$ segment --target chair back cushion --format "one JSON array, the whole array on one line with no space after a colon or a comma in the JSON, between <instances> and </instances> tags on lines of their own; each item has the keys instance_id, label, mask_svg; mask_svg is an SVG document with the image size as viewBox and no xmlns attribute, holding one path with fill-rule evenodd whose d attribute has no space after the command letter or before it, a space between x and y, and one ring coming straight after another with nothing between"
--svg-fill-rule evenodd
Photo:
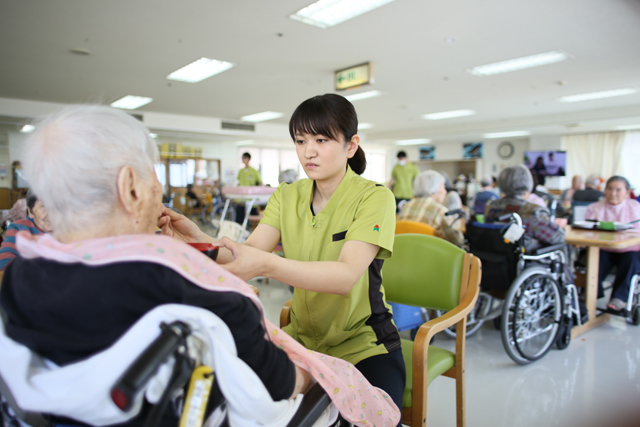
<instances>
[{"instance_id":1,"label":"chair back cushion","mask_svg":"<svg viewBox=\"0 0 640 427\"><path fill-rule=\"evenodd\" d=\"M397 221L395 234L409 234L407 233L416 234L424 234L433 236L435 230L432 226L425 223L414 221L405 220L401 221Z\"/></svg>"},{"instance_id":2,"label":"chair back cushion","mask_svg":"<svg viewBox=\"0 0 640 427\"><path fill-rule=\"evenodd\" d=\"M443 239L421 234L401 234L395 236L393 256L384 263L382 270L383 283L386 299L391 302L433 309L450 310L459 305L462 268L465 251Z\"/></svg>"}]
</instances>

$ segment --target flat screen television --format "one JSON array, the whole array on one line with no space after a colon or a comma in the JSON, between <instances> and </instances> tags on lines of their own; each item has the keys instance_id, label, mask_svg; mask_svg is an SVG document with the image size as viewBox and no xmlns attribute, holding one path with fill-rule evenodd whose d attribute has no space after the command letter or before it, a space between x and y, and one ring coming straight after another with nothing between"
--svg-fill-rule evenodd
<instances>
[{"instance_id":1,"label":"flat screen television","mask_svg":"<svg viewBox=\"0 0 640 427\"><path fill-rule=\"evenodd\" d=\"M541 150L539 151L526 151L524 157L524 163L526 167L528 167L533 175L546 177L557 176L565 176L566 172L566 151L546 150Z\"/></svg>"}]
</instances>

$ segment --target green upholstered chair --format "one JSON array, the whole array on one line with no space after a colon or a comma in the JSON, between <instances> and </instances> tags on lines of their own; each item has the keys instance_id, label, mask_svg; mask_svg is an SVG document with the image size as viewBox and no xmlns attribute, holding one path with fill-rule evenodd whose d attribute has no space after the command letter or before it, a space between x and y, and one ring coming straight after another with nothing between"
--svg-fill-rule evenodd
<instances>
[{"instance_id":1,"label":"green upholstered chair","mask_svg":"<svg viewBox=\"0 0 640 427\"><path fill-rule=\"evenodd\" d=\"M402 340L402 349L407 371L407 380L403 398L402 423L411 426L426 426L427 388L432 380L441 375L456 378L456 389L457 427L465 426L465 410L464 363L467 314L472 310L478 297L481 274L480 260L471 254L440 238L421 234L402 234L395 236L393 256L384 263L382 270L383 284L387 301L397 303L447 311L445 315L431 320L420 327L414 341ZM434 335L455 324L457 328L455 353L429 344Z\"/></svg>"}]
</instances>

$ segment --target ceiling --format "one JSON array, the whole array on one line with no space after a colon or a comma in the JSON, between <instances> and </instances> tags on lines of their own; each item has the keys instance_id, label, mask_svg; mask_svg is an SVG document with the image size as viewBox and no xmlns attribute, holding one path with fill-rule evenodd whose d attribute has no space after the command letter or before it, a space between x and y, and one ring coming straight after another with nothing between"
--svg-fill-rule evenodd
<instances>
[{"instance_id":1,"label":"ceiling","mask_svg":"<svg viewBox=\"0 0 640 427\"><path fill-rule=\"evenodd\" d=\"M628 87L640 87L640 0L399 0L331 28L321 29L291 20L287 17L313 0L120 0L98 1L76 0L0 0L0 97L62 103L111 102L127 94L152 97L155 101L143 107L143 111L239 120L241 116L269 110L285 113L283 118L267 122L285 124L298 103L312 96L333 91L333 71L370 61L375 65L375 88L384 95L354 102L360 121L373 124L366 132L369 141L391 142L396 139L421 138L445 139L472 137L491 131L531 130L534 135L607 130L619 124L640 124L640 94L568 104L556 102L558 96ZM574 58L560 63L481 78L465 72L466 68L559 49L569 53ZM168 81L165 76L202 56L232 62L236 67L196 84ZM440 121L425 121L422 114L457 109L473 109L477 115ZM74 48L90 49L91 55L81 57L69 51Z\"/></svg>"}]
</instances>

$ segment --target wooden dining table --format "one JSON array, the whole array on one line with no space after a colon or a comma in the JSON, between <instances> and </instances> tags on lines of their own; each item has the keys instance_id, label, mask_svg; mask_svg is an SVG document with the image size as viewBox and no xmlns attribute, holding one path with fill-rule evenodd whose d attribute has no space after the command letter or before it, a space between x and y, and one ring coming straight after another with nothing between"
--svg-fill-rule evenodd
<instances>
[{"instance_id":1,"label":"wooden dining table","mask_svg":"<svg viewBox=\"0 0 640 427\"><path fill-rule=\"evenodd\" d=\"M571 335L573 339L609 321L609 313L596 314L596 306L598 289L599 269L599 261L600 249L623 249L640 244L640 230L634 229L619 231L608 231L581 229L568 226L565 229L566 233L565 242L573 246L580 247L587 247L586 288L586 299L585 303L588 311L588 320L580 326L573 327Z\"/></svg>"}]
</instances>

